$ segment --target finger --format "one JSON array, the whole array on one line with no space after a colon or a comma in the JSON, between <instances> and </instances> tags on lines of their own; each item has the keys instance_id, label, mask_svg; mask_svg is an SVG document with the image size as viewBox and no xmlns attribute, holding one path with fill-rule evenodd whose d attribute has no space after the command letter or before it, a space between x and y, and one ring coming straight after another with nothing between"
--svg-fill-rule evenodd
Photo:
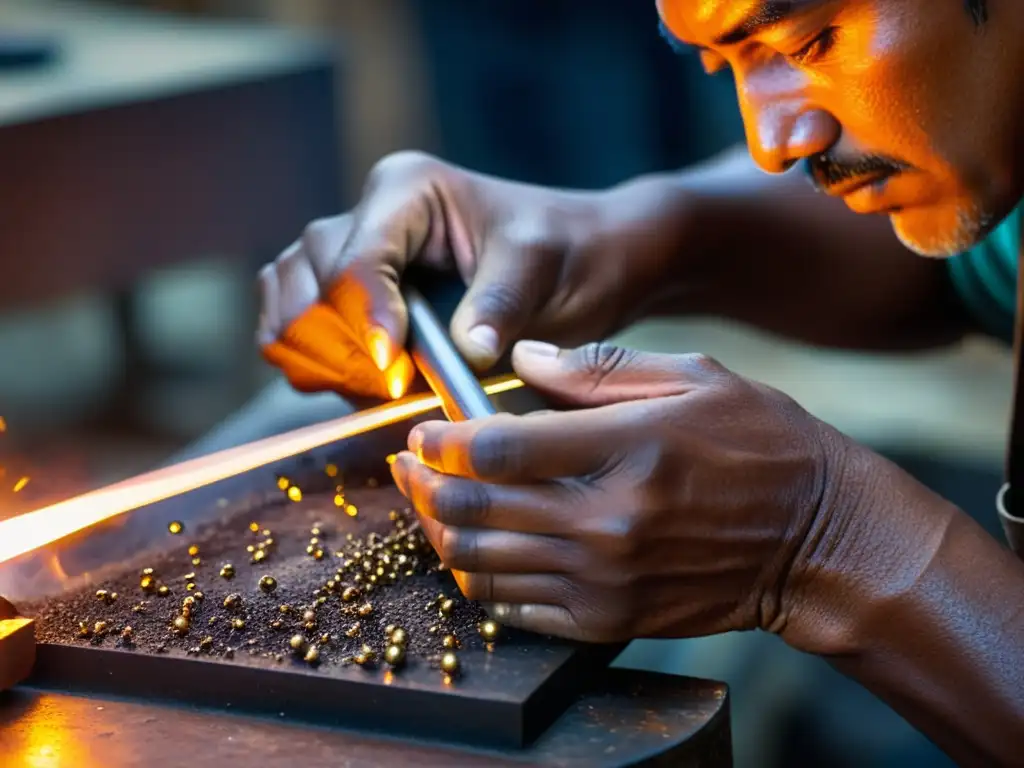
<instances>
[{"instance_id":1,"label":"finger","mask_svg":"<svg viewBox=\"0 0 1024 768\"><path fill-rule=\"evenodd\" d=\"M425 465L445 474L502 484L532 484L538 481L591 475L605 469L620 458L621 449L614 436L618 430L620 417L610 412L590 411L558 412L542 416L522 417L505 414L462 422L424 422L410 430L408 446Z\"/></svg>"},{"instance_id":2,"label":"finger","mask_svg":"<svg viewBox=\"0 0 1024 768\"><path fill-rule=\"evenodd\" d=\"M274 263L273 270L276 276L278 318L280 323L278 333L320 300L320 284L309 257L299 241L288 248Z\"/></svg>"},{"instance_id":3,"label":"finger","mask_svg":"<svg viewBox=\"0 0 1024 768\"><path fill-rule=\"evenodd\" d=\"M385 372L379 371L366 354L364 349L350 334L348 328L333 309L323 304L317 303L289 325L282 334L281 343L333 373L332 380L341 382L344 391L365 396L398 399L408 390L416 374L415 367L407 354L400 355Z\"/></svg>"},{"instance_id":4,"label":"finger","mask_svg":"<svg viewBox=\"0 0 1024 768\"><path fill-rule=\"evenodd\" d=\"M524 382L541 393L577 407L595 407L627 401L671 396L688 393L727 374L726 370L714 360L701 355L675 355L644 353L604 343L589 344L572 350L562 350L552 345L525 340L516 345L512 354L513 367Z\"/></svg>"},{"instance_id":5,"label":"finger","mask_svg":"<svg viewBox=\"0 0 1024 768\"><path fill-rule=\"evenodd\" d=\"M485 484L478 481L442 474L420 462L410 452L401 452L390 467L396 484L421 514L444 525L462 528L489 529L544 535L558 535L573 529L578 519L576 498L561 485L507 486Z\"/></svg>"},{"instance_id":6,"label":"finger","mask_svg":"<svg viewBox=\"0 0 1024 768\"><path fill-rule=\"evenodd\" d=\"M551 287L557 284L562 261L540 251L524 250L516 253L495 254L489 258L482 259L465 295L453 315L451 327L453 341L474 368L481 371L487 370L495 364L512 341L519 337L541 305L550 298Z\"/></svg>"},{"instance_id":7,"label":"finger","mask_svg":"<svg viewBox=\"0 0 1024 768\"><path fill-rule=\"evenodd\" d=\"M477 574L547 574L572 573L582 566L584 554L580 546L565 539L504 531L468 529L446 526L426 518L429 522L423 524L423 530L444 564L454 570Z\"/></svg>"},{"instance_id":8,"label":"finger","mask_svg":"<svg viewBox=\"0 0 1024 768\"><path fill-rule=\"evenodd\" d=\"M484 606L490 616L500 624L544 635L550 635L578 641L587 641L587 635L567 608L555 605L496 603Z\"/></svg>"},{"instance_id":9,"label":"finger","mask_svg":"<svg viewBox=\"0 0 1024 768\"><path fill-rule=\"evenodd\" d=\"M456 578L461 591L468 599L486 603L507 603L521 605L525 604L564 605L573 591L568 577L556 574L497 574L461 572Z\"/></svg>"}]
</instances>

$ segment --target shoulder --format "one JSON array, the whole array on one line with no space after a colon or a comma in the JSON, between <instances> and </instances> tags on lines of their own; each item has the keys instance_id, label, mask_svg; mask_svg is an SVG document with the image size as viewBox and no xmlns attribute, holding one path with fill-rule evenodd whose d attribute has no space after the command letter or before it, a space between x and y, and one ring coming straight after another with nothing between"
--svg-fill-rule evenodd
<instances>
[{"instance_id":1,"label":"shoulder","mask_svg":"<svg viewBox=\"0 0 1024 768\"><path fill-rule=\"evenodd\" d=\"M1012 342L1016 304L1016 287L1024 221L1023 204L1017 207L984 241L968 251L949 260L949 272L955 290L982 329L994 336L1008 342Z\"/></svg>"}]
</instances>

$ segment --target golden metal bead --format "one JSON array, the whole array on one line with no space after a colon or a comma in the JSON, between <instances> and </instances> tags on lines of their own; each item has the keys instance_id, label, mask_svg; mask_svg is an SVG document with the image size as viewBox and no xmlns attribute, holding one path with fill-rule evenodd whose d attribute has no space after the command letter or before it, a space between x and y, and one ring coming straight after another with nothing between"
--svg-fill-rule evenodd
<instances>
[{"instance_id":1,"label":"golden metal bead","mask_svg":"<svg viewBox=\"0 0 1024 768\"><path fill-rule=\"evenodd\" d=\"M397 626L393 624L390 624L385 627L385 636L390 638L390 637L394 632L397 628Z\"/></svg>"},{"instance_id":2,"label":"golden metal bead","mask_svg":"<svg viewBox=\"0 0 1024 768\"><path fill-rule=\"evenodd\" d=\"M324 557L324 551L321 549L316 549L313 553L313 558L318 561L321 561Z\"/></svg>"},{"instance_id":3,"label":"golden metal bead","mask_svg":"<svg viewBox=\"0 0 1024 768\"><path fill-rule=\"evenodd\" d=\"M163 597L168 597L171 593L169 588L165 585L161 585L157 591L158 596Z\"/></svg>"},{"instance_id":4,"label":"golden metal bead","mask_svg":"<svg viewBox=\"0 0 1024 768\"><path fill-rule=\"evenodd\" d=\"M347 504L345 507L345 511L348 516L353 517L358 517L358 510L356 506L352 504Z\"/></svg>"},{"instance_id":5,"label":"golden metal bead","mask_svg":"<svg viewBox=\"0 0 1024 768\"><path fill-rule=\"evenodd\" d=\"M287 494L289 499L294 502L298 502L302 500L302 491L296 486L292 486L288 488Z\"/></svg>"},{"instance_id":6,"label":"golden metal bead","mask_svg":"<svg viewBox=\"0 0 1024 768\"><path fill-rule=\"evenodd\" d=\"M304 659L306 662L312 665L319 663L320 657L319 651L316 646L311 646L306 652Z\"/></svg>"},{"instance_id":7,"label":"golden metal bead","mask_svg":"<svg viewBox=\"0 0 1024 768\"><path fill-rule=\"evenodd\" d=\"M289 613L293 610L291 606L287 604L283 604L279 606L279 611L281 614L285 614Z\"/></svg>"},{"instance_id":8,"label":"golden metal bead","mask_svg":"<svg viewBox=\"0 0 1024 768\"><path fill-rule=\"evenodd\" d=\"M340 508L345 506L346 502L345 498L341 493L334 495L334 502L335 506Z\"/></svg>"},{"instance_id":9,"label":"golden metal bead","mask_svg":"<svg viewBox=\"0 0 1024 768\"><path fill-rule=\"evenodd\" d=\"M277 583L275 579L268 575L264 575L259 582L259 588L266 593L271 593L275 591L277 587Z\"/></svg>"},{"instance_id":10,"label":"golden metal bead","mask_svg":"<svg viewBox=\"0 0 1024 768\"><path fill-rule=\"evenodd\" d=\"M147 603L143 602L133 606L131 609L133 613L144 613L146 604Z\"/></svg>"},{"instance_id":11,"label":"golden metal bead","mask_svg":"<svg viewBox=\"0 0 1024 768\"><path fill-rule=\"evenodd\" d=\"M316 599L316 603L319 607L319 605L323 605L326 603L327 599L325 596L321 596Z\"/></svg>"},{"instance_id":12,"label":"golden metal bead","mask_svg":"<svg viewBox=\"0 0 1024 768\"><path fill-rule=\"evenodd\" d=\"M190 609L196 605L196 599L192 596L188 596L182 601L183 608L188 608Z\"/></svg>"},{"instance_id":13,"label":"golden metal bead","mask_svg":"<svg viewBox=\"0 0 1024 768\"><path fill-rule=\"evenodd\" d=\"M315 548L313 544L309 544L306 549L306 553L307 555L311 555L315 552Z\"/></svg>"},{"instance_id":14,"label":"golden metal bead","mask_svg":"<svg viewBox=\"0 0 1024 768\"><path fill-rule=\"evenodd\" d=\"M215 616L211 616L208 621L208 625L211 626L215 625L218 621L219 617Z\"/></svg>"},{"instance_id":15,"label":"golden metal bead","mask_svg":"<svg viewBox=\"0 0 1024 768\"><path fill-rule=\"evenodd\" d=\"M179 521L172 521L168 526L168 530L172 535L176 535L181 534L184 530L184 524Z\"/></svg>"},{"instance_id":16,"label":"golden metal bead","mask_svg":"<svg viewBox=\"0 0 1024 768\"><path fill-rule=\"evenodd\" d=\"M362 654L358 654L352 657L352 662L360 666L364 666L371 661L366 655Z\"/></svg>"},{"instance_id":17,"label":"golden metal bead","mask_svg":"<svg viewBox=\"0 0 1024 768\"><path fill-rule=\"evenodd\" d=\"M273 630L279 630L283 628L283 623L280 619L272 621L270 625Z\"/></svg>"},{"instance_id":18,"label":"golden metal bead","mask_svg":"<svg viewBox=\"0 0 1024 768\"><path fill-rule=\"evenodd\" d=\"M433 625L428 628L428 633L432 634L436 634L437 633L439 629L438 625Z\"/></svg>"},{"instance_id":19,"label":"golden metal bead","mask_svg":"<svg viewBox=\"0 0 1024 768\"><path fill-rule=\"evenodd\" d=\"M241 606L242 598L240 594L234 593L229 595L224 599L223 606L224 608L230 610L235 610Z\"/></svg>"},{"instance_id":20,"label":"golden metal bead","mask_svg":"<svg viewBox=\"0 0 1024 768\"><path fill-rule=\"evenodd\" d=\"M358 608L358 612L359 616L364 617L368 617L373 610L373 607L371 603L365 603Z\"/></svg>"},{"instance_id":21,"label":"golden metal bead","mask_svg":"<svg viewBox=\"0 0 1024 768\"><path fill-rule=\"evenodd\" d=\"M336 588L337 584L335 580L331 579L325 583L325 587L329 592L333 592Z\"/></svg>"},{"instance_id":22,"label":"golden metal bead","mask_svg":"<svg viewBox=\"0 0 1024 768\"><path fill-rule=\"evenodd\" d=\"M156 588L156 584L155 579L151 576L143 576L140 581L140 588L145 592L153 592Z\"/></svg>"},{"instance_id":23,"label":"golden metal bead","mask_svg":"<svg viewBox=\"0 0 1024 768\"><path fill-rule=\"evenodd\" d=\"M235 618L232 622L232 628L237 631L243 630L245 628L246 624L244 620L240 618Z\"/></svg>"},{"instance_id":24,"label":"golden metal bead","mask_svg":"<svg viewBox=\"0 0 1024 768\"><path fill-rule=\"evenodd\" d=\"M260 549L253 553L251 560L252 563L257 564L263 562L266 558L266 550Z\"/></svg>"},{"instance_id":25,"label":"golden metal bead","mask_svg":"<svg viewBox=\"0 0 1024 768\"><path fill-rule=\"evenodd\" d=\"M337 465L332 463L328 463L325 467L325 474L329 477L333 478L337 477L339 471Z\"/></svg>"},{"instance_id":26,"label":"golden metal bead","mask_svg":"<svg viewBox=\"0 0 1024 768\"><path fill-rule=\"evenodd\" d=\"M190 625L188 618L182 615L180 615L173 620L173 629L178 634L184 634L188 632Z\"/></svg>"},{"instance_id":27,"label":"golden metal bead","mask_svg":"<svg viewBox=\"0 0 1024 768\"><path fill-rule=\"evenodd\" d=\"M320 645L326 645L330 643L331 638L328 633L325 633L320 636L319 641Z\"/></svg>"},{"instance_id":28,"label":"golden metal bead","mask_svg":"<svg viewBox=\"0 0 1024 768\"><path fill-rule=\"evenodd\" d=\"M408 640L407 632L401 628L396 628L387 635L392 645L405 646Z\"/></svg>"},{"instance_id":29,"label":"golden metal bead","mask_svg":"<svg viewBox=\"0 0 1024 768\"><path fill-rule=\"evenodd\" d=\"M258 533L260 529L259 523L255 522L251 522L249 525L249 530L254 533Z\"/></svg>"},{"instance_id":30,"label":"golden metal bead","mask_svg":"<svg viewBox=\"0 0 1024 768\"><path fill-rule=\"evenodd\" d=\"M444 600L440 603L439 609L439 613L442 617L446 617L450 616L453 610L455 605L453 600L449 598Z\"/></svg>"},{"instance_id":31,"label":"golden metal bead","mask_svg":"<svg viewBox=\"0 0 1024 768\"><path fill-rule=\"evenodd\" d=\"M316 613L312 610L307 610L303 613L302 620L307 623L311 623L316 621Z\"/></svg>"},{"instance_id":32,"label":"golden metal bead","mask_svg":"<svg viewBox=\"0 0 1024 768\"><path fill-rule=\"evenodd\" d=\"M108 628L107 622L103 621L96 621L93 628L93 633L98 636L105 634Z\"/></svg>"},{"instance_id":33,"label":"golden metal bead","mask_svg":"<svg viewBox=\"0 0 1024 768\"><path fill-rule=\"evenodd\" d=\"M87 638L92 635L92 631L87 622L80 620L78 633L79 637L83 638Z\"/></svg>"},{"instance_id":34,"label":"golden metal bead","mask_svg":"<svg viewBox=\"0 0 1024 768\"><path fill-rule=\"evenodd\" d=\"M283 491L285 491L290 487L290 482L288 478L283 476L280 476L277 481L278 488Z\"/></svg>"},{"instance_id":35,"label":"golden metal bead","mask_svg":"<svg viewBox=\"0 0 1024 768\"><path fill-rule=\"evenodd\" d=\"M363 577L361 573L355 573L352 577L352 581L356 583L360 583L363 581Z\"/></svg>"},{"instance_id":36,"label":"golden metal bead","mask_svg":"<svg viewBox=\"0 0 1024 768\"><path fill-rule=\"evenodd\" d=\"M141 575L143 577L151 577L155 576L155 572L153 568L146 568L142 570Z\"/></svg>"},{"instance_id":37,"label":"golden metal bead","mask_svg":"<svg viewBox=\"0 0 1024 768\"><path fill-rule=\"evenodd\" d=\"M494 620L484 620L479 626L479 633L484 640L488 642L492 642L497 639L500 632L500 626Z\"/></svg>"},{"instance_id":38,"label":"golden metal bead","mask_svg":"<svg viewBox=\"0 0 1024 768\"><path fill-rule=\"evenodd\" d=\"M443 672L449 675L454 675L459 671L460 665L457 655L453 652L447 652L442 655L440 662L440 667Z\"/></svg>"},{"instance_id":39,"label":"golden metal bead","mask_svg":"<svg viewBox=\"0 0 1024 768\"><path fill-rule=\"evenodd\" d=\"M130 626L126 626L121 633L121 639L127 643L131 641L133 637L133 628Z\"/></svg>"},{"instance_id":40,"label":"golden metal bead","mask_svg":"<svg viewBox=\"0 0 1024 768\"><path fill-rule=\"evenodd\" d=\"M292 650L298 653L304 651L307 645L305 637L301 635L295 635L290 638L289 643Z\"/></svg>"},{"instance_id":41,"label":"golden metal bead","mask_svg":"<svg viewBox=\"0 0 1024 768\"><path fill-rule=\"evenodd\" d=\"M455 635L446 635L442 641L442 646L447 650L457 650L461 645L458 639Z\"/></svg>"},{"instance_id":42,"label":"golden metal bead","mask_svg":"<svg viewBox=\"0 0 1024 768\"><path fill-rule=\"evenodd\" d=\"M272 534L271 530L266 528L262 530L261 535L265 537L270 537Z\"/></svg>"},{"instance_id":43,"label":"golden metal bead","mask_svg":"<svg viewBox=\"0 0 1024 768\"><path fill-rule=\"evenodd\" d=\"M192 562L193 566L197 566L201 565L201 559L197 557L196 557L194 558L193 558L191 562Z\"/></svg>"},{"instance_id":44,"label":"golden metal bead","mask_svg":"<svg viewBox=\"0 0 1024 768\"><path fill-rule=\"evenodd\" d=\"M345 633L348 638L354 638L359 636L361 627L360 623L356 621Z\"/></svg>"},{"instance_id":45,"label":"golden metal bead","mask_svg":"<svg viewBox=\"0 0 1024 768\"><path fill-rule=\"evenodd\" d=\"M345 602L352 602L356 600L360 596L359 590L354 587L350 586L344 589L342 593L342 600Z\"/></svg>"},{"instance_id":46,"label":"golden metal bead","mask_svg":"<svg viewBox=\"0 0 1024 768\"><path fill-rule=\"evenodd\" d=\"M183 577L186 582L195 580L196 576L195 572L190 572Z\"/></svg>"},{"instance_id":47,"label":"golden metal bead","mask_svg":"<svg viewBox=\"0 0 1024 768\"><path fill-rule=\"evenodd\" d=\"M181 610L181 615L187 619L191 619L192 615L192 610L190 606L183 606Z\"/></svg>"},{"instance_id":48,"label":"golden metal bead","mask_svg":"<svg viewBox=\"0 0 1024 768\"><path fill-rule=\"evenodd\" d=\"M190 557L195 557L199 555L199 547L196 545L191 545L188 549L188 553Z\"/></svg>"},{"instance_id":49,"label":"golden metal bead","mask_svg":"<svg viewBox=\"0 0 1024 768\"><path fill-rule=\"evenodd\" d=\"M251 554L251 553L255 553L256 549L254 545L248 545L246 548L247 552Z\"/></svg>"},{"instance_id":50,"label":"golden metal bead","mask_svg":"<svg viewBox=\"0 0 1024 768\"><path fill-rule=\"evenodd\" d=\"M205 599L204 593L200 591L193 592L193 597L196 601L201 602Z\"/></svg>"},{"instance_id":51,"label":"golden metal bead","mask_svg":"<svg viewBox=\"0 0 1024 768\"><path fill-rule=\"evenodd\" d=\"M405 661L405 650L403 646L393 644L388 646L385 651L385 660L388 665L394 667L400 666Z\"/></svg>"},{"instance_id":52,"label":"golden metal bead","mask_svg":"<svg viewBox=\"0 0 1024 768\"><path fill-rule=\"evenodd\" d=\"M228 564L223 565L220 571L220 576L225 579L229 580L234 578L236 574L235 568L232 564L228 563Z\"/></svg>"},{"instance_id":53,"label":"golden metal bead","mask_svg":"<svg viewBox=\"0 0 1024 768\"><path fill-rule=\"evenodd\" d=\"M186 590L190 592L195 590L196 589L196 585L194 582L190 582L186 584Z\"/></svg>"},{"instance_id":54,"label":"golden metal bead","mask_svg":"<svg viewBox=\"0 0 1024 768\"><path fill-rule=\"evenodd\" d=\"M200 642L199 646L202 651L208 651L212 649L214 641L212 637L208 636L203 638Z\"/></svg>"},{"instance_id":55,"label":"golden metal bead","mask_svg":"<svg viewBox=\"0 0 1024 768\"><path fill-rule=\"evenodd\" d=\"M361 648L360 653L369 660L375 660L377 654L370 645L364 644Z\"/></svg>"}]
</instances>

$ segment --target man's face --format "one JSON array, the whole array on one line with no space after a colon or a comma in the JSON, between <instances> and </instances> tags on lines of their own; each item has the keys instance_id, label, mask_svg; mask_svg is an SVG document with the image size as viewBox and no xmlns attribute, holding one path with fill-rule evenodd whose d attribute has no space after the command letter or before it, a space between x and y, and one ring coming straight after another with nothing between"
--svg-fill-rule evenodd
<instances>
[{"instance_id":1,"label":"man's face","mask_svg":"<svg viewBox=\"0 0 1024 768\"><path fill-rule=\"evenodd\" d=\"M978 25L958 0L657 0L659 15L668 36L697 49L708 72L732 69L751 154L767 172L780 172L801 160L821 191L841 197L857 213L888 214L901 241L920 254L950 256L972 246L1018 203L1024 190L1024 1L988 0L989 21Z\"/></svg>"}]
</instances>

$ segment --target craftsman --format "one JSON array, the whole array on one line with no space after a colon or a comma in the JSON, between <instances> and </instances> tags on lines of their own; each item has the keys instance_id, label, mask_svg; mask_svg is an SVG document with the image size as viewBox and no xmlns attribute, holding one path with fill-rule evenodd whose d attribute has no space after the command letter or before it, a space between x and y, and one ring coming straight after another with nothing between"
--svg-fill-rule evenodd
<instances>
[{"instance_id":1,"label":"craftsman","mask_svg":"<svg viewBox=\"0 0 1024 768\"><path fill-rule=\"evenodd\" d=\"M764 629L804 652L821 655L884 699L963 765L1024 765L1024 563L962 512L895 466L812 416L780 392L743 378L705 357L642 354L592 343L650 314L716 314L809 343L846 349L917 350L949 345L978 330L1010 340L1022 221L1015 209L1024 195L1024 2L1000 0L658 0L662 31L673 45L699 55L708 72L732 71L746 130L748 149L679 173L650 176L596 193L539 188L486 177L420 154L396 154L376 166L359 205L345 216L317 222L263 274L262 349L299 390L393 397L409 387L414 372L403 349L407 322L396 283L409 263L459 273L469 288L450 325L459 349L483 373L515 344L511 360L521 379L566 407L565 411L418 426L392 469L401 490L414 502L429 536L468 596L489 603L501 621L537 631L599 641ZM1021 503L1008 493L1002 513L1009 529Z\"/></svg>"}]
</instances>

